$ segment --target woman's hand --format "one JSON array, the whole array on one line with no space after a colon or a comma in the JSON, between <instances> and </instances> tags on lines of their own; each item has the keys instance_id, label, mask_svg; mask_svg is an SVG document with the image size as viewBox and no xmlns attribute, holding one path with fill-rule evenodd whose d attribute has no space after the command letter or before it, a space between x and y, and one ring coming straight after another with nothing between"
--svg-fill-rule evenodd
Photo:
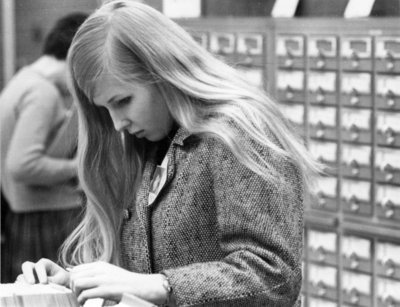
<instances>
[{"instance_id":1,"label":"woman's hand","mask_svg":"<svg viewBox=\"0 0 400 307\"><path fill-rule=\"evenodd\" d=\"M35 263L27 261L22 264L22 274L17 277L17 282L25 282L31 284L39 283L46 284L50 282L69 287L70 281L70 274L63 268L52 261L44 258Z\"/></svg>"},{"instance_id":2,"label":"woman's hand","mask_svg":"<svg viewBox=\"0 0 400 307\"><path fill-rule=\"evenodd\" d=\"M100 261L91 263L79 265L70 270L70 287L75 293L81 305L88 299L95 298L102 298L118 302L121 300L123 293L127 293L132 294L145 300L157 304L161 304L165 302L168 294L163 285L163 277L159 274L140 274L131 272L114 265Z\"/></svg>"}]
</instances>

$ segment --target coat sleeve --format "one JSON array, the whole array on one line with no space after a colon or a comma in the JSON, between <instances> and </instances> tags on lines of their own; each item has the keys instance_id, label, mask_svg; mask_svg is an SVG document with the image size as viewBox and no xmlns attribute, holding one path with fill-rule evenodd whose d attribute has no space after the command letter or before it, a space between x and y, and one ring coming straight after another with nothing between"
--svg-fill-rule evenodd
<instances>
[{"instance_id":1,"label":"coat sleeve","mask_svg":"<svg viewBox=\"0 0 400 307\"><path fill-rule=\"evenodd\" d=\"M285 181L277 185L267 182L240 163L234 155L223 145L216 140L210 143L210 150L213 154L210 167L213 173L220 246L226 257L219 261L192 264L184 267L164 271L174 289L178 306L294 306L298 300L302 279L301 261L303 238L303 188L298 169L294 164L272 156L268 150L258 151L271 162Z\"/></svg>"},{"instance_id":2,"label":"coat sleeve","mask_svg":"<svg viewBox=\"0 0 400 307\"><path fill-rule=\"evenodd\" d=\"M76 176L76 168L75 164L72 160L68 159L50 157L46 153L46 144L50 134L55 127L55 123L57 116L58 103L62 103L56 90L49 87L46 87L28 92L16 113L18 113L18 119L10 144L6 159L6 168L15 179L26 184L39 185L55 185L66 181Z\"/></svg>"}]
</instances>

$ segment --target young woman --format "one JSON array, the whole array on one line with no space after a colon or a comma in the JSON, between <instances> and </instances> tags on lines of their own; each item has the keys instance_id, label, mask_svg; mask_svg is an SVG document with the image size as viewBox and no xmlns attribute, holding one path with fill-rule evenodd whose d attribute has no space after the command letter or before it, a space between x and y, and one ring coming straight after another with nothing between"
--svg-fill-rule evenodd
<instances>
[{"instance_id":1,"label":"young woman","mask_svg":"<svg viewBox=\"0 0 400 307\"><path fill-rule=\"evenodd\" d=\"M320 169L295 135L273 101L261 91L249 84L233 69L216 59L201 47L178 25L148 6L130 1L117 0L105 4L88 18L75 37L69 55L71 86L76 97L80 117L79 154L80 160L79 177L88 200L84 220L65 244L63 259L72 269L67 271L45 259L37 263L27 262L23 265L24 278L30 283L35 283L34 270L40 282L51 281L71 287L77 293L79 302L96 297L119 301L123 293L130 293L153 303L184 306L299 306L302 275L301 263L303 219L303 201L313 177Z\"/></svg>"}]
</instances>

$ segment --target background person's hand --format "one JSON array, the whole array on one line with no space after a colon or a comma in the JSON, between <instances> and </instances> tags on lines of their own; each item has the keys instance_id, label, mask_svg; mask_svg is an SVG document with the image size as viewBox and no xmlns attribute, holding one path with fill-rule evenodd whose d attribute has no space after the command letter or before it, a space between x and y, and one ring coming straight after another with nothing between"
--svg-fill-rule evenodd
<instances>
[{"instance_id":1,"label":"background person's hand","mask_svg":"<svg viewBox=\"0 0 400 307\"><path fill-rule=\"evenodd\" d=\"M124 293L131 294L150 302L157 304L161 304L165 302L167 294L163 285L163 277L159 274L140 274L128 271L119 267L105 262L100 261L91 263L79 265L70 270L70 287L75 293L80 304L84 304L87 299L97 298L101 298L118 302L120 301Z\"/></svg>"},{"instance_id":2,"label":"background person's hand","mask_svg":"<svg viewBox=\"0 0 400 307\"><path fill-rule=\"evenodd\" d=\"M49 283L49 282L58 284L64 286L68 287L70 283L70 276L69 272L49 259L42 258L38 262L34 263L29 261L24 262L22 265L22 275L19 275L17 279L18 282L24 281L30 284L40 283L45 284Z\"/></svg>"}]
</instances>

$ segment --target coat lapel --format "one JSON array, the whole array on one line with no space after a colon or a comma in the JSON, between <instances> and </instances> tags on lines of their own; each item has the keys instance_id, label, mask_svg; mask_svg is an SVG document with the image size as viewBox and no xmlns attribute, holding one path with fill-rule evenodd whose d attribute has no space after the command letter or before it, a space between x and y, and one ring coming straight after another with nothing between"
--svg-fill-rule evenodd
<instances>
[{"instance_id":1,"label":"coat lapel","mask_svg":"<svg viewBox=\"0 0 400 307\"><path fill-rule=\"evenodd\" d=\"M162 192L170 183L175 176L176 166L176 151L178 146L183 146L184 140L190 135L186 130L179 128L172 141L167 153L168 158L167 175L166 181L154 202L150 206L148 200L152 176L157 166L155 156L156 150L152 150L147 158L144 168L141 185L138 192L136 207L137 212L141 227L142 237L146 250L144 255L148 273L152 273L151 258L151 244L150 240L151 236L151 212L152 206L157 203L157 199Z\"/></svg>"},{"instance_id":2,"label":"coat lapel","mask_svg":"<svg viewBox=\"0 0 400 307\"><path fill-rule=\"evenodd\" d=\"M137 214L139 221L141 232L141 240L143 240L143 246L145 247L145 251L143 251L144 262L146 263L147 273L152 273L151 262L151 244L150 240L151 236L150 221L150 213L149 209L147 205L149 190L150 186L151 176L157 166L154 159L155 152L154 150L149 153L149 157L145 164L142 178L142 182L139 189L137 197L136 206Z\"/></svg>"}]
</instances>

